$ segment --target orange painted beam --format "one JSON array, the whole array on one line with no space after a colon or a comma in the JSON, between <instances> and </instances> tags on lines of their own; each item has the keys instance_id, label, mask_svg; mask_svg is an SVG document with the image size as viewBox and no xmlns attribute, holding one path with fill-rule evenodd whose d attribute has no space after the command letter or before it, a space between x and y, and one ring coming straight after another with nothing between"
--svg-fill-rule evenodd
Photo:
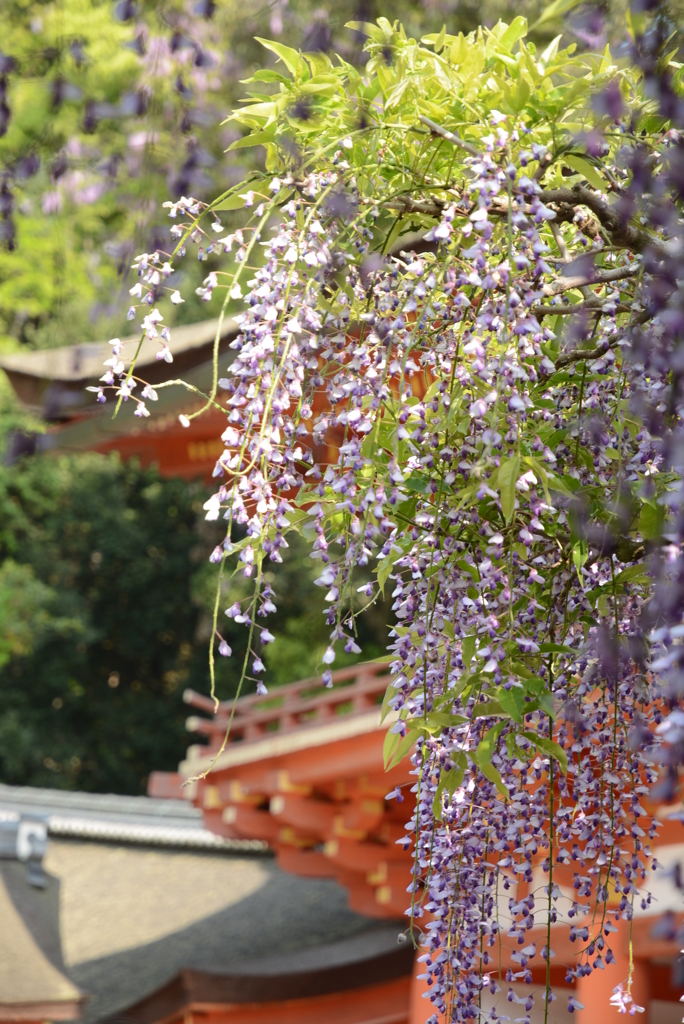
<instances>
[{"instance_id":1,"label":"orange painted beam","mask_svg":"<svg viewBox=\"0 0 684 1024\"><path fill-rule=\"evenodd\" d=\"M405 823L409 821L412 815L415 806L413 800L409 803L400 805L402 809L406 806L406 810L402 810L401 819L400 823L390 820L386 817L374 834L378 839L390 846L397 846L399 840L404 838L407 834ZM390 814L396 813L393 808ZM410 852L405 855L411 857Z\"/></svg>"},{"instance_id":2,"label":"orange painted beam","mask_svg":"<svg viewBox=\"0 0 684 1024\"><path fill-rule=\"evenodd\" d=\"M318 850L303 849L285 845L277 845L277 862L282 869L303 877L332 877L347 890L349 907L359 913L381 919L394 918L402 916L410 900L405 891L407 882L410 877L408 866L401 865L403 872L400 884L392 886L388 884L372 885L362 873L336 866Z\"/></svg>"},{"instance_id":3,"label":"orange painted beam","mask_svg":"<svg viewBox=\"0 0 684 1024\"><path fill-rule=\"evenodd\" d=\"M650 963L648 967L651 996L656 999L668 1002L679 1003L684 996L684 985L677 986L673 984L673 972L671 964Z\"/></svg>"},{"instance_id":4,"label":"orange painted beam","mask_svg":"<svg viewBox=\"0 0 684 1024\"><path fill-rule=\"evenodd\" d=\"M405 894L412 877L412 864L410 858L403 861L381 861L373 870L368 872L366 876L367 882L374 886L389 886L394 890L403 890Z\"/></svg>"},{"instance_id":5,"label":"orange painted beam","mask_svg":"<svg viewBox=\"0 0 684 1024\"><path fill-rule=\"evenodd\" d=\"M212 832L225 838L246 838L255 839L260 837L251 835L245 836L233 827L229 821L223 817L222 809L213 809L209 810L205 810L203 815L204 819L204 826Z\"/></svg>"},{"instance_id":6,"label":"orange painted beam","mask_svg":"<svg viewBox=\"0 0 684 1024\"><path fill-rule=\"evenodd\" d=\"M311 836L322 841L330 837L352 840L363 840L382 824L385 811L384 801L376 799L364 799L347 803L338 803L290 794L277 794L270 799L270 814L277 821L293 828L304 837Z\"/></svg>"},{"instance_id":7,"label":"orange painted beam","mask_svg":"<svg viewBox=\"0 0 684 1024\"><path fill-rule=\"evenodd\" d=\"M411 894L406 892L406 886L402 884L394 885L385 884L375 887L375 900L377 905L383 909L385 916L396 918L402 918L406 921L408 927L408 918L405 913L411 904Z\"/></svg>"},{"instance_id":8,"label":"orange painted beam","mask_svg":"<svg viewBox=\"0 0 684 1024\"><path fill-rule=\"evenodd\" d=\"M234 835L241 838L263 840L271 844L276 842L280 833L280 824L265 810L259 810L247 805L240 804L225 807L220 813L224 826L232 829ZM205 811L205 822L209 817Z\"/></svg>"},{"instance_id":9,"label":"orange painted beam","mask_svg":"<svg viewBox=\"0 0 684 1024\"><path fill-rule=\"evenodd\" d=\"M578 979L576 987L576 999L585 1006L577 1014L578 1024L619 1024L625 1020L625 1016L615 1007L610 1005L610 999L616 986L620 983L625 982L629 974L629 958L616 955L616 963L603 970L594 970L591 975ZM648 962L636 958L633 963L632 984L631 992L633 1000L647 1011L651 997Z\"/></svg>"},{"instance_id":10,"label":"orange painted beam","mask_svg":"<svg viewBox=\"0 0 684 1024\"><path fill-rule=\"evenodd\" d=\"M339 867L365 874L376 869L381 862L394 861L400 861L410 865L411 861L410 855L400 847L391 844L389 845L378 842L357 842L349 839L335 838L326 842L323 852L332 862Z\"/></svg>"},{"instance_id":11,"label":"orange painted beam","mask_svg":"<svg viewBox=\"0 0 684 1024\"><path fill-rule=\"evenodd\" d=\"M679 956L682 944L678 941L658 937L656 927L661 915L647 916L639 916L634 919L632 927L632 939L635 955L645 959L674 959ZM679 932L684 926L684 913L673 914L674 929ZM625 952L628 948L628 936L622 935L622 941ZM654 928L657 933L654 937Z\"/></svg>"},{"instance_id":12,"label":"orange painted beam","mask_svg":"<svg viewBox=\"0 0 684 1024\"><path fill-rule=\"evenodd\" d=\"M281 759L265 758L261 761L238 765L230 768L214 769L209 776L211 781L203 780L198 787L196 803L200 801L199 795L203 785L210 785L214 787L220 799L226 803L253 802L258 798L260 802L267 802L270 797L280 793L295 793L299 795L310 795L313 789L311 784L293 783L286 768L277 766L278 761L286 760L287 755Z\"/></svg>"},{"instance_id":13,"label":"orange painted beam","mask_svg":"<svg viewBox=\"0 0 684 1024\"><path fill-rule=\"evenodd\" d=\"M423 949L419 948L414 959L413 972L409 989L409 1024L425 1024L434 1011L434 1007L429 998L429 986L426 978L421 976L426 973L424 963L418 962L418 956L423 953Z\"/></svg>"},{"instance_id":14,"label":"orange painted beam","mask_svg":"<svg viewBox=\"0 0 684 1024\"><path fill-rule=\"evenodd\" d=\"M332 831L338 811L336 804L292 794L277 794L270 799L270 814L278 822L291 826L299 832L321 839Z\"/></svg>"},{"instance_id":15,"label":"orange painted beam","mask_svg":"<svg viewBox=\"0 0 684 1024\"><path fill-rule=\"evenodd\" d=\"M160 418L151 421L149 426L135 426L127 433L111 439L105 439L93 446L93 450L105 453L118 450L123 459L138 458L144 468L155 463L163 476L178 476L188 479L204 478L211 481L214 466L225 448L219 437L225 427L225 414L210 412L192 423L190 428L181 428L176 416Z\"/></svg>"},{"instance_id":16,"label":"orange painted beam","mask_svg":"<svg viewBox=\"0 0 684 1024\"><path fill-rule=\"evenodd\" d=\"M276 847L276 856L278 865L285 871L303 877L313 877L336 878L336 868L325 857L321 852L313 850L305 850L290 846L280 845Z\"/></svg>"},{"instance_id":17,"label":"orange painted beam","mask_svg":"<svg viewBox=\"0 0 684 1024\"><path fill-rule=\"evenodd\" d=\"M333 825L333 833L335 837L363 840L381 824L385 810L384 800L366 798L339 805L339 812L335 817Z\"/></svg>"},{"instance_id":18,"label":"orange painted beam","mask_svg":"<svg viewBox=\"0 0 684 1024\"><path fill-rule=\"evenodd\" d=\"M398 894L385 893L369 885L360 875L357 881L348 880L343 883L347 890L349 907L356 912L371 917L381 919L396 919L401 918L409 904L410 899L405 892L402 899L398 899ZM385 895L391 898L384 899Z\"/></svg>"},{"instance_id":19,"label":"orange painted beam","mask_svg":"<svg viewBox=\"0 0 684 1024\"><path fill-rule=\"evenodd\" d=\"M652 932L659 919L659 915L635 917L632 927L633 956L644 964L654 959L673 962L679 954L680 946L677 942L653 937ZM578 963L580 951L587 944L578 939L574 943L570 941L567 926L555 925L552 929L551 946L555 954L553 969L564 971L566 966L574 967ZM617 923L618 933L611 933L607 942L619 964L629 964L629 926L621 920ZM517 942L508 938L504 928L500 943L487 951L498 968L499 962L499 948L501 953L500 963L503 969L510 967L517 971L520 967L511 958L511 954L520 948ZM536 927L527 932L526 939L527 944L535 943L539 951L546 943L546 927ZM604 972L598 971L593 973L605 974L612 979L613 988L623 979L620 971L613 965ZM538 954L529 964L534 977L539 970L545 973L545 965ZM684 923L684 914L675 915L675 929L681 928ZM608 920L615 925L614 915L610 913ZM596 922L596 935L598 935L600 922ZM589 918L586 923L592 924Z\"/></svg>"},{"instance_id":20,"label":"orange painted beam","mask_svg":"<svg viewBox=\"0 0 684 1024\"><path fill-rule=\"evenodd\" d=\"M292 782L316 785L378 773L383 763L382 751L385 733L384 728L375 731L326 744L324 757L321 748L313 747L286 755L287 769ZM410 781L409 770L410 766L407 762L402 762L400 776L403 781ZM388 791L392 788L391 778L388 774Z\"/></svg>"}]
</instances>

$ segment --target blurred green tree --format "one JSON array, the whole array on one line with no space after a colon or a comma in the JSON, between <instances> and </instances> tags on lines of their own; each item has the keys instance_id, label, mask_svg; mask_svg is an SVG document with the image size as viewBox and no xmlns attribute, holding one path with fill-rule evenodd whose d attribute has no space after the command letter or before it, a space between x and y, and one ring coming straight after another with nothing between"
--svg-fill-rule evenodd
<instances>
[{"instance_id":1,"label":"blurred green tree","mask_svg":"<svg viewBox=\"0 0 684 1024\"><path fill-rule=\"evenodd\" d=\"M206 558L222 532L203 518L202 505L209 493L203 484L161 478L156 471L95 454L57 459L39 457L25 460L0 472L0 780L6 783L129 793L143 792L151 769L174 770L190 739L184 727L187 710L181 699L186 686L208 692L207 652L216 579ZM270 682L285 683L317 672L328 632L312 582L317 570L301 542L295 542L273 580L279 612L268 620L279 638L265 653ZM217 692L222 699L234 695L246 632L222 615L221 631L238 656L217 665ZM386 647L387 612L377 607L359 620L364 658L380 656ZM225 582L222 607L243 596L244 578L240 574Z\"/></svg>"},{"instance_id":2,"label":"blurred green tree","mask_svg":"<svg viewBox=\"0 0 684 1024\"><path fill-rule=\"evenodd\" d=\"M133 793L143 790L151 766L174 767L186 744L181 696L184 684L205 672L206 652L194 637L201 610L191 600L191 575L208 546L197 525L204 487L159 478L156 472L95 455L56 460L28 459L0 473L0 716L0 776L5 782Z\"/></svg>"}]
</instances>

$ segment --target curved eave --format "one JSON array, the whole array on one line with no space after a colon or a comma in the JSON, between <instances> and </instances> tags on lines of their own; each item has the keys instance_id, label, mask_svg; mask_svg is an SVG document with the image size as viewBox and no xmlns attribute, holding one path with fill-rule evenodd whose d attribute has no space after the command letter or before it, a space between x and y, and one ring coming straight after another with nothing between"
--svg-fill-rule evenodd
<instances>
[{"instance_id":1,"label":"curved eave","mask_svg":"<svg viewBox=\"0 0 684 1024\"><path fill-rule=\"evenodd\" d=\"M157 1024L161 1021L174 1020L189 1009L247 1006L266 1004L280 1004L301 1000L302 1004L311 1003L313 1008L320 997L339 996L343 993L380 989L394 982L409 978L412 970L414 951L410 942L389 952L315 970L298 970L294 968L286 973L269 973L266 963L263 970L240 974L220 974L185 968L166 984L138 1003L107 1019L103 1024L120 1024L124 1020L129 1024ZM309 1019L302 1013L301 1020Z\"/></svg>"}]
</instances>

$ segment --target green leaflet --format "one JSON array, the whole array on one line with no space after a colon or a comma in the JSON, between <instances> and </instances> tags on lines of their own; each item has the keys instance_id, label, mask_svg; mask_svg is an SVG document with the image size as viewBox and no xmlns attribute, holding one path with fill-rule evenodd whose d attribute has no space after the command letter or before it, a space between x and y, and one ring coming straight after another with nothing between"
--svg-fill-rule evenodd
<instances>
[{"instance_id":1,"label":"green leaflet","mask_svg":"<svg viewBox=\"0 0 684 1024\"><path fill-rule=\"evenodd\" d=\"M554 0L543 12L539 19L530 26L530 31L535 31L543 25L552 20L559 17L580 4L581 0Z\"/></svg>"},{"instance_id":2,"label":"green leaflet","mask_svg":"<svg viewBox=\"0 0 684 1024\"><path fill-rule=\"evenodd\" d=\"M480 702L476 704L473 710L472 718L485 717L501 717L510 718L509 714L504 709L498 700L490 700L485 702Z\"/></svg>"},{"instance_id":3,"label":"green leaflet","mask_svg":"<svg viewBox=\"0 0 684 1024\"><path fill-rule=\"evenodd\" d=\"M484 736L480 741L476 750L475 759L479 766L490 763L497 747L499 737L506 723L500 722L488 729Z\"/></svg>"},{"instance_id":4,"label":"green leaflet","mask_svg":"<svg viewBox=\"0 0 684 1024\"><path fill-rule=\"evenodd\" d=\"M524 731L523 736L529 740L541 753L557 761L563 773L567 774L568 765L566 752L555 742L546 737L540 736L530 731Z\"/></svg>"},{"instance_id":5,"label":"green leaflet","mask_svg":"<svg viewBox=\"0 0 684 1024\"><path fill-rule=\"evenodd\" d=\"M276 82L280 83L289 84L291 80L272 69L259 69L250 79L242 80L243 84L250 84L254 82L261 82L272 83Z\"/></svg>"},{"instance_id":6,"label":"green leaflet","mask_svg":"<svg viewBox=\"0 0 684 1024\"><path fill-rule=\"evenodd\" d=\"M552 720L556 720L557 716L553 697L551 693L547 691L543 692L537 697L536 702L540 709L546 713Z\"/></svg>"},{"instance_id":7,"label":"green leaflet","mask_svg":"<svg viewBox=\"0 0 684 1024\"><path fill-rule=\"evenodd\" d=\"M518 678L525 680L526 685L525 689L530 689L528 683L539 684L539 677L529 669L529 667L523 663L512 658L508 666L511 673ZM515 648L517 654L518 648L516 643Z\"/></svg>"},{"instance_id":8,"label":"green leaflet","mask_svg":"<svg viewBox=\"0 0 684 1024\"><path fill-rule=\"evenodd\" d=\"M545 468L539 461L539 460L526 455L524 462L530 467L541 482L547 503L551 506L552 502L549 490L549 479L548 474Z\"/></svg>"},{"instance_id":9,"label":"green leaflet","mask_svg":"<svg viewBox=\"0 0 684 1024\"><path fill-rule=\"evenodd\" d=\"M299 87L299 91L304 94L316 94L328 96L333 96L339 87L339 82L336 76L330 75L319 75L306 82Z\"/></svg>"},{"instance_id":10,"label":"green leaflet","mask_svg":"<svg viewBox=\"0 0 684 1024\"><path fill-rule=\"evenodd\" d=\"M502 687L497 688L497 694L498 700L503 710L518 724L522 724L523 716L526 712L527 706L525 700L525 691L520 687L513 686L509 691Z\"/></svg>"},{"instance_id":11,"label":"green leaflet","mask_svg":"<svg viewBox=\"0 0 684 1024\"><path fill-rule=\"evenodd\" d=\"M474 655L476 637L474 634L461 638L461 652L465 668L468 669Z\"/></svg>"},{"instance_id":12,"label":"green leaflet","mask_svg":"<svg viewBox=\"0 0 684 1024\"><path fill-rule=\"evenodd\" d=\"M226 211L240 209L244 209L245 200L239 195L233 195L228 197L216 206L212 208L217 211ZM244 138L251 140L249 145L255 145L254 138L253 136L245 136ZM265 200L268 197L260 196L258 197ZM247 186L245 186L245 191L247 190ZM259 194L255 193L255 197Z\"/></svg>"},{"instance_id":13,"label":"green leaflet","mask_svg":"<svg viewBox=\"0 0 684 1024\"><path fill-rule=\"evenodd\" d=\"M385 691L381 708L381 712L380 723L382 724L385 720L391 709L389 703L391 699L396 693L395 688L390 681Z\"/></svg>"},{"instance_id":14,"label":"green leaflet","mask_svg":"<svg viewBox=\"0 0 684 1024\"><path fill-rule=\"evenodd\" d=\"M482 773L494 783L502 796L506 799L510 799L510 794L507 788L504 784L500 772L490 763L479 766Z\"/></svg>"},{"instance_id":15,"label":"green leaflet","mask_svg":"<svg viewBox=\"0 0 684 1024\"><path fill-rule=\"evenodd\" d=\"M255 37L266 49L270 50L278 56L285 64L293 76L296 76L302 68L303 62L299 52L283 44L263 39L259 37Z\"/></svg>"},{"instance_id":16,"label":"green leaflet","mask_svg":"<svg viewBox=\"0 0 684 1024\"><path fill-rule=\"evenodd\" d=\"M255 131L250 134L237 139L228 146L228 151L233 150L249 150L250 146L255 145L265 145L275 140L275 125L264 131ZM239 209L236 207L223 207L222 209L230 210ZM246 201L242 200L243 207Z\"/></svg>"},{"instance_id":17,"label":"green leaflet","mask_svg":"<svg viewBox=\"0 0 684 1024\"><path fill-rule=\"evenodd\" d=\"M455 767L447 772L442 773L438 787L433 800L433 810L436 817L441 820L443 809L443 794L446 793L450 796L462 785L468 761L465 753L461 751L455 755L451 754L451 758L455 763Z\"/></svg>"},{"instance_id":18,"label":"green leaflet","mask_svg":"<svg viewBox=\"0 0 684 1024\"><path fill-rule=\"evenodd\" d=\"M416 733L409 730L403 738L399 733L387 732L383 744L383 757L385 770L388 770L400 763L403 758L408 755L414 744L417 737Z\"/></svg>"},{"instance_id":19,"label":"green leaflet","mask_svg":"<svg viewBox=\"0 0 684 1024\"><path fill-rule=\"evenodd\" d=\"M662 532L665 518L665 509L661 506L653 506L649 504L643 504L640 511L638 523L638 529L645 540L654 540L660 537Z\"/></svg>"},{"instance_id":20,"label":"green leaflet","mask_svg":"<svg viewBox=\"0 0 684 1024\"><path fill-rule=\"evenodd\" d=\"M379 586L384 596L384 589L386 581L392 569L394 562L391 552L378 566L376 570Z\"/></svg>"},{"instance_id":21,"label":"green leaflet","mask_svg":"<svg viewBox=\"0 0 684 1024\"><path fill-rule=\"evenodd\" d=\"M413 474L405 480L405 484L408 490L424 494L428 493L429 478L417 474Z\"/></svg>"},{"instance_id":22,"label":"green leaflet","mask_svg":"<svg viewBox=\"0 0 684 1024\"><path fill-rule=\"evenodd\" d=\"M351 21L346 23L346 27L362 33L366 35L370 38L379 43L388 42L391 37L391 29L388 37L387 31L375 24L366 22Z\"/></svg>"},{"instance_id":23,"label":"green leaflet","mask_svg":"<svg viewBox=\"0 0 684 1024\"><path fill-rule=\"evenodd\" d=\"M516 42L527 35L528 27L527 19L519 14L513 20L498 39L499 46L510 51Z\"/></svg>"},{"instance_id":24,"label":"green leaflet","mask_svg":"<svg viewBox=\"0 0 684 1024\"><path fill-rule=\"evenodd\" d=\"M406 720L407 734L402 738L400 734L390 731L386 734L383 746L383 755L386 771L397 765L410 751L420 734L435 735L440 733L446 728L461 724L466 724L467 720L464 716L443 712L434 711L423 717ZM384 699L382 719L386 714ZM389 692L390 687L386 693L386 701Z\"/></svg>"},{"instance_id":25,"label":"green leaflet","mask_svg":"<svg viewBox=\"0 0 684 1024\"><path fill-rule=\"evenodd\" d=\"M420 721L421 727L433 735L440 732L444 729L461 724L465 724L468 720L464 716L443 712L438 712L432 711L423 719L418 719L412 721L416 722Z\"/></svg>"},{"instance_id":26,"label":"green leaflet","mask_svg":"<svg viewBox=\"0 0 684 1024\"><path fill-rule=\"evenodd\" d=\"M638 564L626 568L616 575L615 580L615 584L623 584L627 582L638 583L648 582L649 578L645 571L644 565Z\"/></svg>"},{"instance_id":27,"label":"green leaflet","mask_svg":"<svg viewBox=\"0 0 684 1024\"><path fill-rule=\"evenodd\" d=\"M586 159L570 154L564 154L562 160L571 168L579 173L595 188L600 191L605 192L608 186L596 169Z\"/></svg>"},{"instance_id":28,"label":"green leaflet","mask_svg":"<svg viewBox=\"0 0 684 1024\"><path fill-rule=\"evenodd\" d=\"M498 471L497 481L501 496L501 507L506 523L510 522L513 517L515 509L515 488L520 472L520 461L517 455L502 461Z\"/></svg>"},{"instance_id":29,"label":"green leaflet","mask_svg":"<svg viewBox=\"0 0 684 1024\"><path fill-rule=\"evenodd\" d=\"M509 794L503 782L499 772L492 763L492 759L497 748L500 735L507 722L499 722L488 730L480 741L475 752L475 760L479 768L487 778L494 782L501 794L508 800Z\"/></svg>"},{"instance_id":30,"label":"green leaflet","mask_svg":"<svg viewBox=\"0 0 684 1024\"><path fill-rule=\"evenodd\" d=\"M579 539L573 544L572 553L573 564L576 566L578 576L581 582L581 570L588 559L588 546L586 540Z\"/></svg>"}]
</instances>

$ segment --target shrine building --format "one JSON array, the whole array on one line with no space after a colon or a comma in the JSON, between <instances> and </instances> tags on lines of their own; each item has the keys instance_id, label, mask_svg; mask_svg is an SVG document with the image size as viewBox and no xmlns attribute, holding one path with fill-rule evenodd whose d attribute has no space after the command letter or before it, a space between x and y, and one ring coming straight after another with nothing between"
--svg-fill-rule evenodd
<instances>
[{"instance_id":1,"label":"shrine building","mask_svg":"<svg viewBox=\"0 0 684 1024\"><path fill-rule=\"evenodd\" d=\"M224 449L219 437L225 428L225 415L214 409L193 420L189 428L182 428L178 418L182 414L188 415L202 407L204 401L199 395L179 386L160 389L150 418L135 418L136 401L123 402L117 416L113 417L115 402L111 399L100 405L87 387L97 385L106 368L103 363L111 356L111 346L104 342L73 345L55 349L0 355L0 364L23 408L47 422L46 432L31 439L37 450L58 454L82 451L119 452L124 459L135 457L145 466L156 464L163 475L187 479L210 478L217 459ZM237 333L236 323L227 317L219 328L219 320L173 328L168 346L173 358L172 364L157 359L160 345L145 338L136 365L136 372L153 385L177 376L206 394L211 390L213 374L213 347L218 330L221 367L235 356L228 346ZM126 358L132 357L140 341L140 334L123 339Z\"/></svg>"},{"instance_id":2,"label":"shrine building","mask_svg":"<svg viewBox=\"0 0 684 1024\"><path fill-rule=\"evenodd\" d=\"M268 843L282 869L305 878L331 878L347 891L348 906L368 918L401 922L406 933L413 854L401 842L414 805L411 787L415 781L408 758L387 773L383 766L383 742L390 719L381 724L381 701L389 680L386 663L371 663L337 671L331 691L314 678L279 688L266 696L245 696L238 701L226 748L220 753L233 703L222 704L214 716L211 700L190 691L184 699L203 714L188 718L188 728L207 741L191 747L177 774L152 773L149 794L165 796L178 793L180 785L209 771L207 776L185 785L184 792L202 812L206 828L226 838L258 838ZM684 863L684 804L650 807L662 824L654 847L660 867L644 883L655 899L646 912L636 906L632 932L634 962L633 993L637 1003L647 1008L644 1024L680 1024L684 978L676 934L684 923L682 893L671 881L677 865ZM570 986L565 981L566 967L575 965L578 953L562 923L552 928L551 945L555 955L550 980L558 997L549 1010L548 1024L617 1024L621 1017L609 1003L613 989L629 972L629 927L622 921L611 943L617 963ZM395 982L394 997L404 1001L393 1017L365 1017L357 1006L337 1024L379 1024L379 1020L424 1024L433 1012L416 959L411 983ZM499 962L489 973L502 976L501 994L483 999L483 1009L495 1005L499 1015L519 1016L505 997L509 986L518 997L529 994L530 986L503 983L506 968L518 969L511 956L517 949L516 940L507 939L505 900L498 909L502 937ZM532 963L533 989L539 996L530 1017L532 1024L544 1024L542 1000L546 974L545 962L539 957ZM546 943L546 925L529 930L529 941L541 949ZM572 1014L567 1011L567 995L572 994L585 1008ZM217 1010L210 1024L231 1024L230 1013ZM384 799L395 786L402 786L405 802ZM620 902L617 893L610 907Z\"/></svg>"},{"instance_id":3,"label":"shrine building","mask_svg":"<svg viewBox=\"0 0 684 1024\"><path fill-rule=\"evenodd\" d=\"M240 1024L317 1024L324 1020L400 1020L410 982L412 954L409 944L397 944L397 922L359 915L348 907L344 891L329 878L304 878L280 869L265 841L225 838L204 828L201 811L186 800L112 796L0 785L0 1021L28 1024L76 1020L84 1024L202 1024L217 1020ZM349 1018L350 1005L362 1016Z\"/></svg>"}]
</instances>

